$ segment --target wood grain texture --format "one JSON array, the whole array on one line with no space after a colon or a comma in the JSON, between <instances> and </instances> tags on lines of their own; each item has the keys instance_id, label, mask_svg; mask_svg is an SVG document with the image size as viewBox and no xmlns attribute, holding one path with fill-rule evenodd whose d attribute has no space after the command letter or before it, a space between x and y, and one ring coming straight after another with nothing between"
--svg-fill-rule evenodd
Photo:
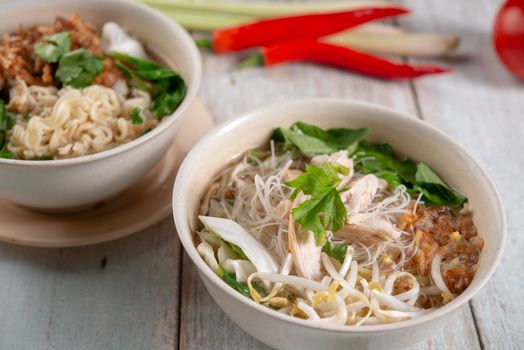
<instances>
[{"instance_id":1,"label":"wood grain texture","mask_svg":"<svg viewBox=\"0 0 524 350\"><path fill-rule=\"evenodd\" d=\"M524 206L524 184L521 179L524 166L524 120L522 114L524 107L524 86L509 74L498 60L492 47L491 30L495 15L502 1L477 1L474 5L468 1L438 2L422 2L411 0L405 2L418 14L401 22L409 28L437 30L462 33L461 57L448 61L457 71L442 79L416 81L415 85L423 115L428 122L437 126L453 137L477 158L492 177L501 196L506 210L508 225L508 239L501 263L490 281L471 302L483 347L487 349L521 349L524 345L524 335L522 331L524 304L522 293L524 289L524 260L521 255L524 250L524 237L521 232L524 225L522 210Z\"/></svg>"},{"instance_id":2,"label":"wood grain texture","mask_svg":"<svg viewBox=\"0 0 524 350\"><path fill-rule=\"evenodd\" d=\"M411 93L409 82L382 82L358 75L344 73L336 69L320 67L308 64L288 64L267 68L254 68L238 70L236 67L241 58L235 55L212 55L203 51L203 80L200 94L217 122L221 122L233 118L246 111L266 104L287 101L293 99L309 97L338 97L372 102L391 107L410 114L415 114L416 110Z\"/></svg>"},{"instance_id":3,"label":"wood grain texture","mask_svg":"<svg viewBox=\"0 0 524 350\"><path fill-rule=\"evenodd\" d=\"M218 306L209 295L199 277L195 267L186 254L184 252L183 257L183 270L181 296L180 329L180 349L194 350L207 349L247 349L268 350L270 348L249 335L239 328L233 322Z\"/></svg>"},{"instance_id":4,"label":"wood grain texture","mask_svg":"<svg viewBox=\"0 0 524 350\"><path fill-rule=\"evenodd\" d=\"M177 346L179 269L180 244L174 233L174 225L170 218L136 235L109 243L80 248L62 249L31 248L0 244L0 311L0 349L172 349Z\"/></svg>"}]
</instances>

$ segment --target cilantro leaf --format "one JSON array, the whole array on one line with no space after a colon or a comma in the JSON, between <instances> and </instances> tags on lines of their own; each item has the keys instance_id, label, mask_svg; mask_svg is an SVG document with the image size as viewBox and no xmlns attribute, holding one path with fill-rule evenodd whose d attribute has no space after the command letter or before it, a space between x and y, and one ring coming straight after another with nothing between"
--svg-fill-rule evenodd
<instances>
[{"instance_id":1,"label":"cilantro leaf","mask_svg":"<svg viewBox=\"0 0 524 350\"><path fill-rule=\"evenodd\" d=\"M141 116L141 112L139 108L136 107L132 110L131 114L131 118L132 124L138 125L143 123L143 119Z\"/></svg>"},{"instance_id":2,"label":"cilantro leaf","mask_svg":"<svg viewBox=\"0 0 524 350\"><path fill-rule=\"evenodd\" d=\"M319 167L311 165L306 166L306 172L295 179L286 184L294 189L289 198L292 200L301 192L311 197L301 203L296 207L292 209L293 218L305 229L313 232L318 245L323 245L325 241L325 234L327 229L335 232L342 227L348 215L345 207L340 197L337 186L340 182L338 175L338 169L332 163L325 163Z\"/></svg>"},{"instance_id":3,"label":"cilantro leaf","mask_svg":"<svg viewBox=\"0 0 524 350\"><path fill-rule=\"evenodd\" d=\"M67 53L61 57L56 74L56 78L64 85L69 85L76 88L81 88L90 85L95 79L104 69L103 58L92 56L87 50L82 48Z\"/></svg>"},{"instance_id":4,"label":"cilantro leaf","mask_svg":"<svg viewBox=\"0 0 524 350\"><path fill-rule=\"evenodd\" d=\"M348 243L334 244L330 241L326 241L326 242L322 248L322 251L326 253L328 255L334 258L342 264L345 258L348 246Z\"/></svg>"},{"instance_id":5,"label":"cilantro leaf","mask_svg":"<svg viewBox=\"0 0 524 350\"><path fill-rule=\"evenodd\" d=\"M51 35L42 36L43 42L41 43L36 43L34 46L34 51L42 60L46 62L53 63L58 62L61 57L70 50L70 32L62 32Z\"/></svg>"}]
</instances>

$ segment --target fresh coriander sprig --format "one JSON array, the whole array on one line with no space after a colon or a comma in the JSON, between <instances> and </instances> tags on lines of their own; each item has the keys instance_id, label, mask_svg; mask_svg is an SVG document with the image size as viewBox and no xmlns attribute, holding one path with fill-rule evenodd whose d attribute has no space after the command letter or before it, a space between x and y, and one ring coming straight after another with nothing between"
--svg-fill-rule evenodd
<instances>
[{"instance_id":1,"label":"fresh coriander sprig","mask_svg":"<svg viewBox=\"0 0 524 350\"><path fill-rule=\"evenodd\" d=\"M70 32L62 32L43 37L43 42L34 45L34 51L44 62L53 63L59 62L54 77L64 85L68 85L77 88L85 87L91 84L95 79L104 69L103 57L93 56L87 49L81 48L70 52Z\"/></svg>"},{"instance_id":2,"label":"fresh coriander sprig","mask_svg":"<svg viewBox=\"0 0 524 350\"><path fill-rule=\"evenodd\" d=\"M61 81L63 85L69 85L75 88L79 88L89 86L104 69L103 58L93 56L85 49L78 49L64 54L60 59L58 67L55 75L57 79Z\"/></svg>"},{"instance_id":3,"label":"fresh coriander sprig","mask_svg":"<svg viewBox=\"0 0 524 350\"><path fill-rule=\"evenodd\" d=\"M44 61L50 63L54 63L59 61L62 56L66 53L70 51L70 32L62 32L51 35L43 36L42 38L43 42L34 44L35 53Z\"/></svg>"},{"instance_id":4,"label":"fresh coriander sprig","mask_svg":"<svg viewBox=\"0 0 524 350\"><path fill-rule=\"evenodd\" d=\"M301 203L296 207L292 209L293 218L305 229L313 232L318 245L323 245L325 242L326 229L335 232L343 226L348 214L340 196L337 186L341 181L338 175L342 167L329 163L325 163L319 167L311 165L306 166L306 172L286 184L294 189L289 197L293 201L300 192L310 196L310 198Z\"/></svg>"}]
</instances>

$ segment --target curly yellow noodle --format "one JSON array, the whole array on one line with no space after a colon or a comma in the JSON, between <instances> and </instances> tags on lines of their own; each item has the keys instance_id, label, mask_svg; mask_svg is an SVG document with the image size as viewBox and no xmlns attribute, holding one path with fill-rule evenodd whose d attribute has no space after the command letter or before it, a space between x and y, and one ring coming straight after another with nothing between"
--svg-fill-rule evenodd
<instances>
[{"instance_id":1,"label":"curly yellow noodle","mask_svg":"<svg viewBox=\"0 0 524 350\"><path fill-rule=\"evenodd\" d=\"M158 121L148 110L152 98L147 92L135 89L129 90L122 80L112 88L94 84L81 90L68 87L58 90L54 87L28 86L18 78L10 90L10 103L8 108L18 114L15 124L9 134L8 149L15 154L17 158L28 159L45 156L51 156L55 158L70 158L103 151L128 142L138 137L151 128L155 127ZM133 124L130 115L134 108L140 109L143 122L139 124ZM22 114L29 114L31 118L27 121Z\"/></svg>"}]
</instances>

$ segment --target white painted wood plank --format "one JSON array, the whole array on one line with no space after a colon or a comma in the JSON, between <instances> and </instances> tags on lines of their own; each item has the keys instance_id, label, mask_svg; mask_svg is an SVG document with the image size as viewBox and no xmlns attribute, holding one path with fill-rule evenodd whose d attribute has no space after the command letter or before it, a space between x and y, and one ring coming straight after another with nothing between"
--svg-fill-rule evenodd
<instances>
[{"instance_id":1,"label":"white painted wood plank","mask_svg":"<svg viewBox=\"0 0 524 350\"><path fill-rule=\"evenodd\" d=\"M246 111L266 104L280 102L298 98L311 97L337 97L367 101L391 107L410 114L416 114L408 82L384 82L354 74L347 74L337 69L315 66L308 64L289 64L265 68L253 68L238 70L236 67L240 59L237 55L222 55L218 56L203 52L204 73L200 94L217 122L221 122L233 118Z\"/></svg>"},{"instance_id":2,"label":"white painted wood plank","mask_svg":"<svg viewBox=\"0 0 524 350\"><path fill-rule=\"evenodd\" d=\"M456 69L455 73L439 80L431 81L420 81L415 84L424 117L431 123L442 129L457 140L479 160L493 178L505 205L508 222L508 238L502 262L488 285L473 299L472 304L483 347L487 349L522 349L524 342L522 327L524 320L524 300L521 296L524 288L524 261L521 256L524 249L524 237L521 232L524 225L522 210L524 206L524 183L521 178L524 167L524 121L522 113L524 109L524 85L508 74L499 62L492 47L491 30L495 14L502 1L442 1L424 2L412 0L405 2L415 10L416 15L402 21L402 25L410 28L457 32L462 36L462 59L449 60L449 64Z\"/></svg>"},{"instance_id":3,"label":"white painted wood plank","mask_svg":"<svg viewBox=\"0 0 524 350\"><path fill-rule=\"evenodd\" d=\"M108 243L80 248L62 249L29 248L4 244L0 244L0 311L0 349L172 349L177 347L179 271L179 259L180 247L171 217L142 232L124 239Z\"/></svg>"},{"instance_id":4,"label":"white painted wood plank","mask_svg":"<svg viewBox=\"0 0 524 350\"><path fill-rule=\"evenodd\" d=\"M266 350L270 348L257 340L250 336L234 324L232 320L220 309L207 292L197 273L196 268L190 260L188 256L184 252L183 263L183 269L181 299L180 328L180 349L189 350L220 349L247 349Z\"/></svg>"}]
</instances>

